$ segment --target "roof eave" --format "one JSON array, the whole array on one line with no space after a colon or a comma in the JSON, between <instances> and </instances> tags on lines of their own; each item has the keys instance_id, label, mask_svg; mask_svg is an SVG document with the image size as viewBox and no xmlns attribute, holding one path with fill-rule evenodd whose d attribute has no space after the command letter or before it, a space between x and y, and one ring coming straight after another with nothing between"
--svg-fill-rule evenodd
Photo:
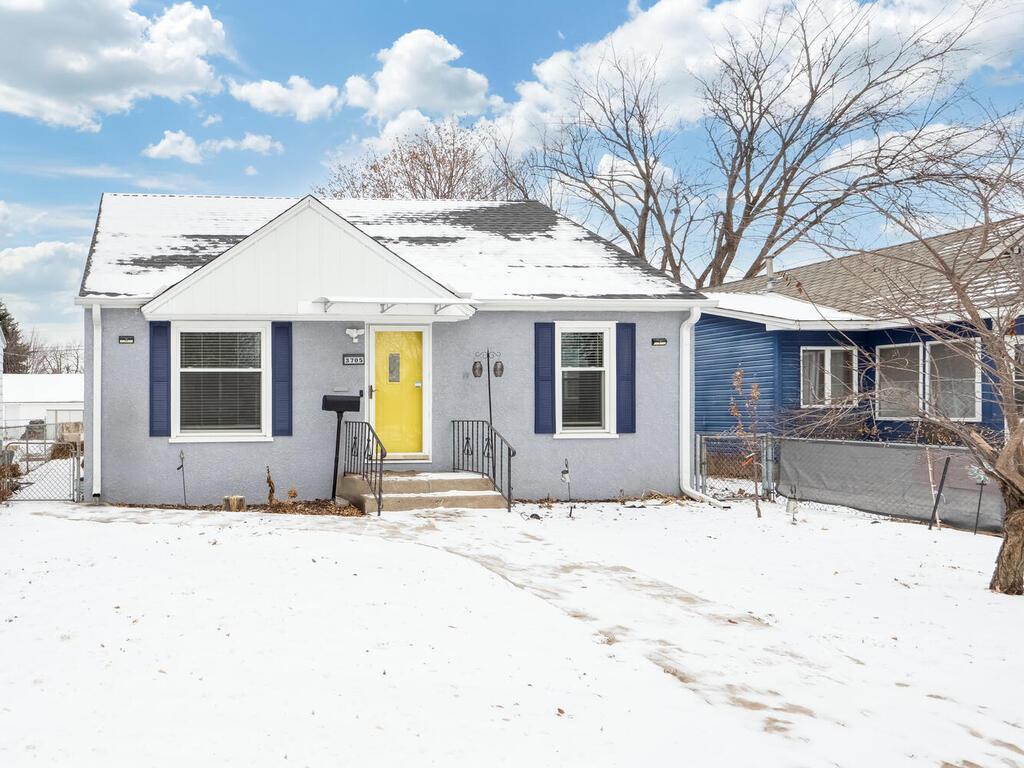
<instances>
[{"instance_id":1,"label":"roof eave","mask_svg":"<svg viewBox=\"0 0 1024 768\"><path fill-rule=\"evenodd\" d=\"M698 298L652 297L619 298L567 296L556 297L477 298L476 308L480 311L639 311L655 312L688 311L697 308L703 309L717 306L717 301L703 297Z\"/></svg>"}]
</instances>

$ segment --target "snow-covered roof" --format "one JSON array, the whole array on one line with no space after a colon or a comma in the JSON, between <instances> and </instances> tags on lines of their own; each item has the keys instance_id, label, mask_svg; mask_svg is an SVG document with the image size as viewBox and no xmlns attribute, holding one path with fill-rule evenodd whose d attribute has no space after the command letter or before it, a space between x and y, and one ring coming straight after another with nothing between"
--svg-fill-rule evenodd
<instances>
[{"instance_id":1,"label":"snow-covered roof","mask_svg":"<svg viewBox=\"0 0 1024 768\"><path fill-rule=\"evenodd\" d=\"M382 200L324 200L331 209L421 271L456 292L482 299L506 300L540 298L648 298L702 299L700 294L676 283L621 249L538 202ZM150 299L213 259L297 203L300 198L119 194L104 193L79 295Z\"/></svg>"},{"instance_id":2,"label":"snow-covered roof","mask_svg":"<svg viewBox=\"0 0 1024 768\"><path fill-rule=\"evenodd\" d=\"M717 306L708 311L713 313L765 322L769 325L778 324L797 326L810 326L821 323L829 325L870 322L872 318L827 307L773 292L757 293L730 293L717 291L706 291L706 297L717 302Z\"/></svg>"},{"instance_id":3,"label":"snow-covered roof","mask_svg":"<svg viewBox=\"0 0 1024 768\"><path fill-rule=\"evenodd\" d=\"M3 374L4 401L9 404L22 403L82 403L84 399L84 374Z\"/></svg>"}]
</instances>

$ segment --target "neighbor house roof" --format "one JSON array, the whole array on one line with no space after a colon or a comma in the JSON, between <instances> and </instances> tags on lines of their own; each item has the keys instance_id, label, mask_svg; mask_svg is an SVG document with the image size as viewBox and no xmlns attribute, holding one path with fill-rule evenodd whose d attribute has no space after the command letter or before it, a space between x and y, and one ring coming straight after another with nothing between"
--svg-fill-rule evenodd
<instances>
[{"instance_id":1,"label":"neighbor house roof","mask_svg":"<svg viewBox=\"0 0 1024 768\"><path fill-rule=\"evenodd\" d=\"M538 202L382 200L324 200L336 213L424 273L453 291L480 299L505 300L523 298L647 298L702 299L699 293L681 286L613 244ZM80 293L83 297L150 299L230 248L297 203L301 198L118 194L103 194Z\"/></svg>"},{"instance_id":2,"label":"neighbor house roof","mask_svg":"<svg viewBox=\"0 0 1024 768\"><path fill-rule=\"evenodd\" d=\"M1024 238L1024 216L1017 216L982 226L972 227L876 250L835 257L822 261L777 272L774 287L768 293L768 279L765 275L724 284L707 293L726 309L731 304L742 304L745 311L786 320L811 321L806 317L793 316L794 304L776 308L773 297L783 297L806 304L813 316L820 319L880 321L891 320L896 296L900 297L902 316L947 312L951 301L949 280L936 270L935 255L959 272L979 303L993 305L1008 292L1018 294L1021 290L1021 255L1017 247Z\"/></svg>"},{"instance_id":3,"label":"neighbor house roof","mask_svg":"<svg viewBox=\"0 0 1024 768\"><path fill-rule=\"evenodd\" d=\"M9 404L24 403L81 403L84 399L84 374L4 374L4 401Z\"/></svg>"}]
</instances>

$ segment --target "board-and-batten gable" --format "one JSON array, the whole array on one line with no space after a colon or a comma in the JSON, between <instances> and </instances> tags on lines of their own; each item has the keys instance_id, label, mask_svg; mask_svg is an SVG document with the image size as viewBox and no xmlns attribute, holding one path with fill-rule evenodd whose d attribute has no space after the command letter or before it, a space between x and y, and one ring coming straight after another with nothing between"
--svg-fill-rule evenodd
<instances>
[{"instance_id":1,"label":"board-and-batten gable","mask_svg":"<svg viewBox=\"0 0 1024 768\"><path fill-rule=\"evenodd\" d=\"M459 296L407 262L310 195L237 244L145 304L142 309L147 319L228 318L266 318L321 319L335 315L380 315L384 321L421 315L426 319L463 319L473 312L465 306L452 305L435 312L432 304L403 305L382 315L377 304L336 304L325 314L323 304L314 301L321 297L438 300L438 306Z\"/></svg>"}]
</instances>

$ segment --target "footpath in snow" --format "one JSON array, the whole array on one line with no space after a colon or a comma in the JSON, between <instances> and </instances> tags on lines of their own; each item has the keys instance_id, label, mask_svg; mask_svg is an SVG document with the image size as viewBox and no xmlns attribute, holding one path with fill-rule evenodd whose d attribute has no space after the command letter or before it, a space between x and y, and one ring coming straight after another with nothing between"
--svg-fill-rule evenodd
<instances>
[{"instance_id":1,"label":"footpath in snow","mask_svg":"<svg viewBox=\"0 0 1024 768\"><path fill-rule=\"evenodd\" d=\"M805 509L794 525L779 505L767 505L763 520L745 503L723 511L700 506L578 505L571 520L565 506L516 508L524 515L495 511L396 513L360 518L104 508L26 502L0 508L0 765L561 765L748 765L777 766L1024 765L1024 709L1017 681L1024 679L1019 643L1024 603L985 590L999 540L828 509Z\"/></svg>"}]
</instances>

